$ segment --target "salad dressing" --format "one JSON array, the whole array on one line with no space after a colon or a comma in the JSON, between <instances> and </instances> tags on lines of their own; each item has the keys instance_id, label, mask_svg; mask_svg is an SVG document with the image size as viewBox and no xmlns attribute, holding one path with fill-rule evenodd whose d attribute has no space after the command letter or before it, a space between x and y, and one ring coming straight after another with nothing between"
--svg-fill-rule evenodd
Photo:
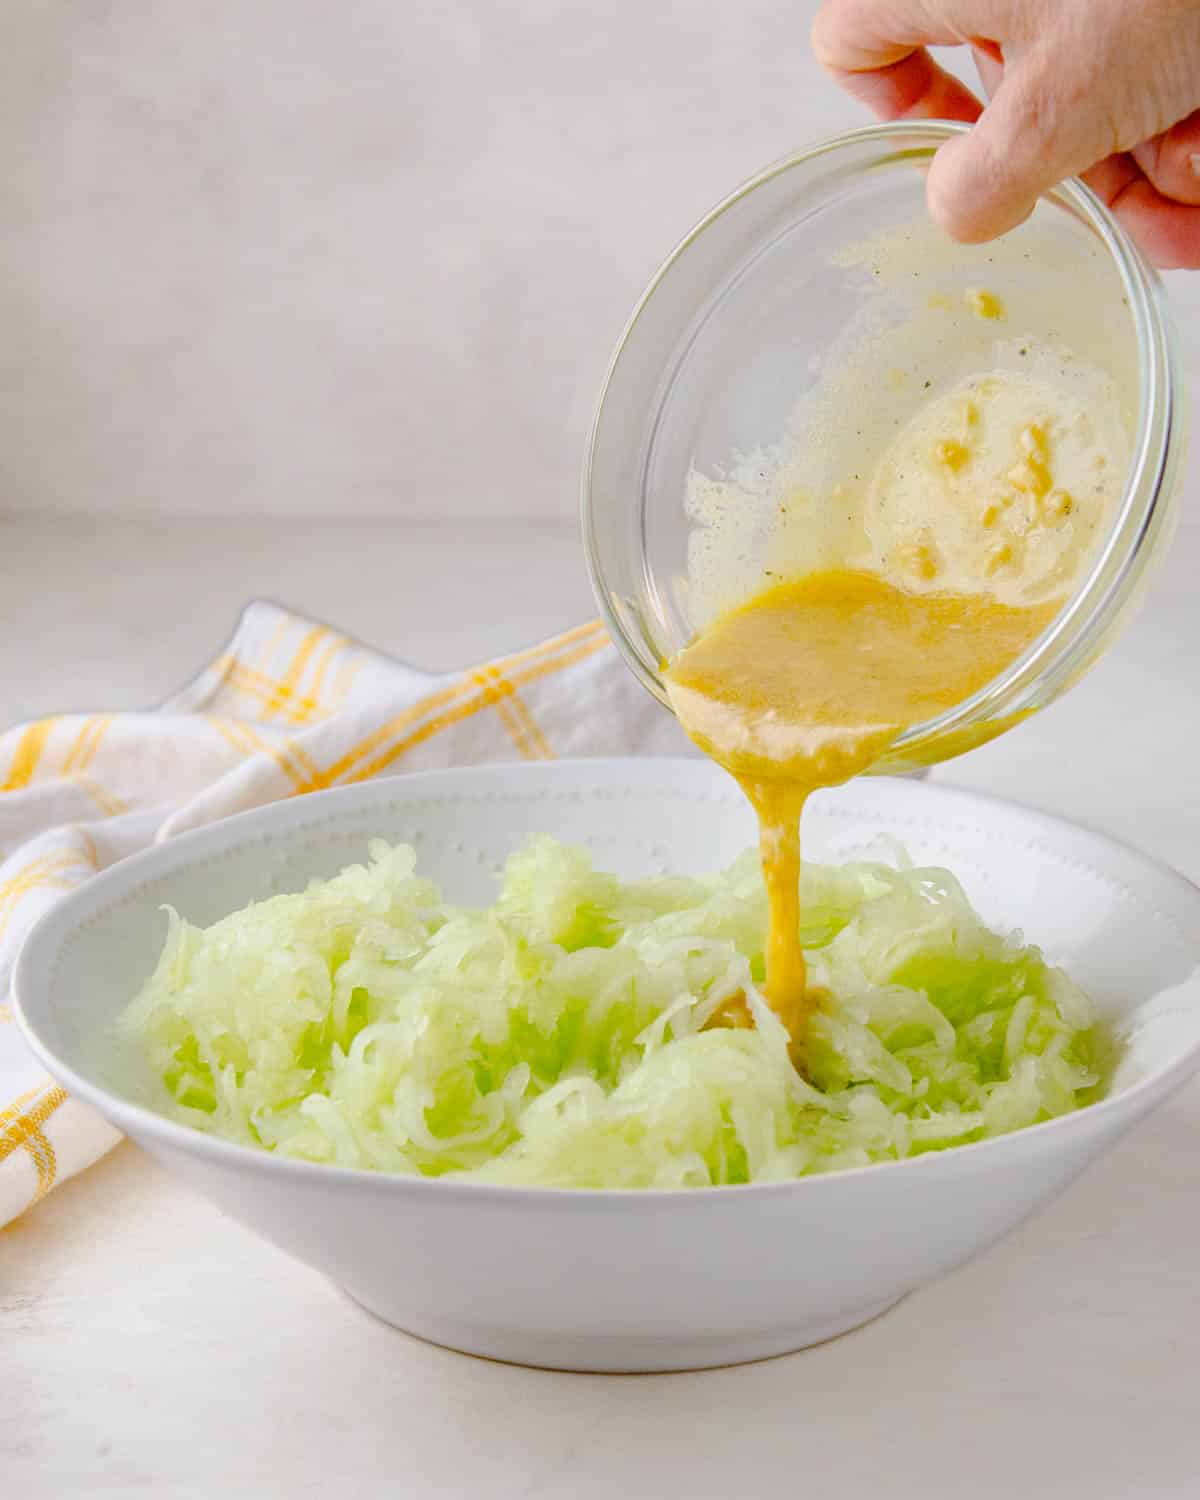
<instances>
[{"instance_id":1,"label":"salad dressing","mask_svg":"<svg viewBox=\"0 0 1200 1500\"><path fill-rule=\"evenodd\" d=\"M806 799L816 790L837 785L872 767L907 729L958 704L991 681L1032 643L1059 611L1059 602L1010 606L988 595L947 592L910 593L873 573L838 568L771 587L718 618L672 661L664 676L672 706L689 737L738 780L759 817L762 867L769 908L765 994L799 1049L813 996L808 992L799 934L800 821Z\"/></svg>"}]
</instances>

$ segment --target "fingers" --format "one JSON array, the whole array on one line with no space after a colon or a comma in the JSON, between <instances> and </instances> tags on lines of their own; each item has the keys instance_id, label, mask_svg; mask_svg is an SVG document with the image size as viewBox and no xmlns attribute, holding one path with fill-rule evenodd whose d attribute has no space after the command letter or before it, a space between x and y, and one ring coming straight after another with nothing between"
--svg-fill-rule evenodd
<instances>
[{"instance_id":1,"label":"fingers","mask_svg":"<svg viewBox=\"0 0 1200 1500\"><path fill-rule=\"evenodd\" d=\"M972 48L978 74L986 96L989 100L995 95L1003 78L1004 68L1002 56L997 56L994 50L977 45Z\"/></svg>"},{"instance_id":2,"label":"fingers","mask_svg":"<svg viewBox=\"0 0 1200 1500\"><path fill-rule=\"evenodd\" d=\"M1155 265L1163 269L1200 269L1200 207L1180 204L1165 198L1144 178L1130 185L1111 206L1113 212Z\"/></svg>"},{"instance_id":3,"label":"fingers","mask_svg":"<svg viewBox=\"0 0 1200 1500\"><path fill-rule=\"evenodd\" d=\"M1161 195L1180 204L1200 205L1200 111L1196 111L1170 129L1134 149L1132 155L1148 180Z\"/></svg>"},{"instance_id":4,"label":"fingers","mask_svg":"<svg viewBox=\"0 0 1200 1500\"><path fill-rule=\"evenodd\" d=\"M1122 154L1108 159L1084 174L1084 179L1102 199L1154 264L1163 269L1200 269L1200 206L1180 203L1164 196L1145 175L1132 154Z\"/></svg>"},{"instance_id":5,"label":"fingers","mask_svg":"<svg viewBox=\"0 0 1200 1500\"><path fill-rule=\"evenodd\" d=\"M977 119L982 109L980 102L968 88L937 65L924 49L918 49L899 61L881 69L860 73L847 73L839 79L845 89L880 118L886 120L925 119L950 119L971 123Z\"/></svg>"},{"instance_id":6,"label":"fingers","mask_svg":"<svg viewBox=\"0 0 1200 1500\"><path fill-rule=\"evenodd\" d=\"M924 49L926 45L958 42L960 37L943 23L929 20L919 0L906 4L895 0L882 4L877 0L826 0L813 23L812 48L818 60L850 94L884 120L942 118L974 122L982 107L972 92L956 78L937 65Z\"/></svg>"},{"instance_id":7,"label":"fingers","mask_svg":"<svg viewBox=\"0 0 1200 1500\"><path fill-rule=\"evenodd\" d=\"M945 19L948 6L939 0L825 0L813 25L812 44L817 58L847 90L883 119L950 118L973 123L972 131L945 143L934 158L926 186L931 215L954 237L965 242L984 242L1015 227L1030 215L1039 196L1070 175L1086 172L1086 178L1160 267L1200 266L1200 110L1131 153L1113 155L1116 140L1113 114L1097 104L1094 57L1090 71L1079 60L1091 57L1087 35L1049 36L1035 8L1021 13L1038 24L1023 24L1000 46L993 40L996 17L988 7L962 0L954 25ZM964 42L972 44L989 102L983 110L973 93L934 62L925 48Z\"/></svg>"},{"instance_id":8,"label":"fingers","mask_svg":"<svg viewBox=\"0 0 1200 1500\"><path fill-rule=\"evenodd\" d=\"M927 188L931 213L954 237L965 242L983 242L1014 228L1030 215L1039 196L1068 177L1109 156L1113 149L1111 120L1105 111L1094 109L1088 91L1048 50L1035 47L1013 52L999 77L985 64L985 76L996 90L978 123L968 135L948 141L938 153L930 172Z\"/></svg>"},{"instance_id":9,"label":"fingers","mask_svg":"<svg viewBox=\"0 0 1200 1500\"><path fill-rule=\"evenodd\" d=\"M1035 109L1029 83L1020 70L1010 69L1000 78L995 94L970 134L947 141L937 154L929 172L927 194L931 214L955 238L968 243L984 242L1011 229L1028 217L1040 192L1063 175L1048 161L1051 133L1045 109Z\"/></svg>"},{"instance_id":10,"label":"fingers","mask_svg":"<svg viewBox=\"0 0 1200 1500\"><path fill-rule=\"evenodd\" d=\"M1112 155L1081 175L1114 213L1152 261L1161 268L1200 268L1200 110L1170 129L1127 153ZM1003 79L1004 69L994 56L976 50L976 63L986 95L993 98Z\"/></svg>"},{"instance_id":11,"label":"fingers","mask_svg":"<svg viewBox=\"0 0 1200 1500\"><path fill-rule=\"evenodd\" d=\"M958 28L970 22L964 5L955 26L943 19L947 7L920 0L826 0L813 23L813 52L839 83L885 118L950 117L975 123L970 135L949 141L938 151L928 177L929 211L954 237L967 241L984 241L1013 227L1029 214L1039 192L1062 176L1109 151L1109 145L1061 171L1047 148L1054 143L1053 86L1058 73L1048 58L1039 72L1014 48L1013 65L1003 71L993 101L983 113L972 92L937 66L924 49L928 46L958 43L970 39ZM977 36L973 43L986 61L998 62L999 47Z\"/></svg>"},{"instance_id":12,"label":"fingers","mask_svg":"<svg viewBox=\"0 0 1200 1500\"><path fill-rule=\"evenodd\" d=\"M872 71L895 64L919 48L931 45L955 45L964 39L950 24L929 14L921 0L897 0L824 0L813 22L810 41L816 58L826 69L838 75Z\"/></svg>"}]
</instances>

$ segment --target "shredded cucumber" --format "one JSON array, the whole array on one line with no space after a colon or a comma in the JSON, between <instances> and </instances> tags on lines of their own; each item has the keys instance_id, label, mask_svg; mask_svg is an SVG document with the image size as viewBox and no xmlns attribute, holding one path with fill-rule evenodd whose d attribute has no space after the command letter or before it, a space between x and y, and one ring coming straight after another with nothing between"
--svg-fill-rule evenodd
<instances>
[{"instance_id":1,"label":"shredded cucumber","mask_svg":"<svg viewBox=\"0 0 1200 1500\"><path fill-rule=\"evenodd\" d=\"M172 912L162 959L122 1020L168 1088L176 1118L222 1138L317 1162L515 1185L672 1188L780 1180L914 1155L1014 1130L1079 1108L1100 1082L1091 1005L1077 987L1034 948L986 929L947 870L865 863L804 867L802 933L813 982L829 993L811 1024L804 1079L790 1062L787 1035L760 998L766 907L757 860L748 854L715 879L667 878L628 883L594 870L587 854L540 836L508 861L498 900L487 911L454 908L417 872L413 849L373 843L368 864L248 907L201 931ZM744 995L757 1025L746 1030L705 1024L733 996Z\"/></svg>"}]
</instances>

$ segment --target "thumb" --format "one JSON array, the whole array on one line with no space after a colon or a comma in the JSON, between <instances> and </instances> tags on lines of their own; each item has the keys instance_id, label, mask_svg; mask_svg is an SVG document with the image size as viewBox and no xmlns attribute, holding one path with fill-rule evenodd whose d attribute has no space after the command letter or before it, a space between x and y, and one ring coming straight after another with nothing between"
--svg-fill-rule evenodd
<instances>
[{"instance_id":1,"label":"thumb","mask_svg":"<svg viewBox=\"0 0 1200 1500\"><path fill-rule=\"evenodd\" d=\"M989 240L1017 226L1030 215L1040 194L1109 154L1113 148L1105 116L1078 98L1062 75L1037 58L1008 59L992 100L969 133L946 142L937 153L927 177L927 196L930 213L956 240L973 243Z\"/></svg>"}]
</instances>

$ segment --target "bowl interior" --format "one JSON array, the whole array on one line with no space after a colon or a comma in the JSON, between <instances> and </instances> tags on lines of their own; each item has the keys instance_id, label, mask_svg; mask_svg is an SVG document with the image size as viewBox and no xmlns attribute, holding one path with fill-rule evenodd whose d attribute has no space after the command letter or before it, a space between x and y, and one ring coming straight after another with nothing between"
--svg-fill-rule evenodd
<instances>
[{"instance_id":1,"label":"bowl interior","mask_svg":"<svg viewBox=\"0 0 1200 1500\"><path fill-rule=\"evenodd\" d=\"M373 837L413 843L422 869L457 903L488 903L501 861L531 834L544 831L591 848L597 865L628 877L664 872L703 873L723 866L755 841L754 822L740 794L724 774L704 762L619 760L474 768L389 779L272 806L180 838L126 862L66 898L33 931L20 958L14 987L20 1018L36 1049L57 1077L102 1109L116 1100L158 1109L164 1096L138 1054L118 1040L112 1024L155 963L166 931L165 903L195 922L206 925L253 899L296 888L363 858ZM1200 890L1133 851L1049 817L993 800L916 783L877 779L821 795L806 814L806 851L813 859L890 858L889 839L901 842L916 862L945 864L955 873L986 920L1002 929L1018 928L1081 983L1126 1039L1112 1089L1118 1093L1200 1052Z\"/></svg>"},{"instance_id":2,"label":"bowl interior","mask_svg":"<svg viewBox=\"0 0 1200 1500\"><path fill-rule=\"evenodd\" d=\"M659 668L714 616L769 581L837 562L850 544L845 499L893 435L924 403L968 376L1000 366L1022 371L1021 340L1065 347L1112 379L1119 410L1113 415L1133 441L1142 390L1136 324L1118 265L1070 186L1048 195L1023 227L985 246L956 246L928 220L924 200L925 171L951 126L924 122L856 131L778 164L738 190L691 232L653 281L617 348L597 414L583 489L589 553L597 593L638 673L654 689ZM972 312L969 294L980 287L997 295L1005 313L999 322Z\"/></svg>"}]
</instances>

